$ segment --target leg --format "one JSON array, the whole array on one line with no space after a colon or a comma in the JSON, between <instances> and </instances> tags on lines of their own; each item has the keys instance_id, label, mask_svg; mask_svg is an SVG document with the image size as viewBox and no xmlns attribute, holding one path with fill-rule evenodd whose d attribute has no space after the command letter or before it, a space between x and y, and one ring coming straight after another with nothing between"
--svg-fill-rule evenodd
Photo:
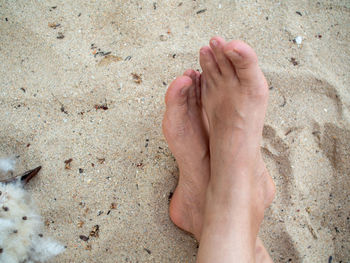
<instances>
[{"instance_id":1,"label":"leg","mask_svg":"<svg viewBox=\"0 0 350 263\"><path fill-rule=\"evenodd\" d=\"M266 81L257 63L256 53L245 43L238 41L227 43L221 38L216 37L211 40L211 49L207 47L202 48L200 54L200 61L203 73L201 89L202 101L209 123L211 176L207 192L203 226L198 258L198 262L231 262L235 259L241 262L255 262L256 256L256 239L266 204L271 202L274 194L274 186L262 160L260 150L260 143L268 96L268 90Z\"/></svg>"}]
</instances>

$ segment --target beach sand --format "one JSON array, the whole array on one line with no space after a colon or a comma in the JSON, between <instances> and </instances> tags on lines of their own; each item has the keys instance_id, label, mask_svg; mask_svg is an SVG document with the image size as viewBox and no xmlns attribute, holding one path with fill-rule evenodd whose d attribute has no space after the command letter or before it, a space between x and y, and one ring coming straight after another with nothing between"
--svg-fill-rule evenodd
<instances>
[{"instance_id":1,"label":"beach sand","mask_svg":"<svg viewBox=\"0 0 350 263\"><path fill-rule=\"evenodd\" d=\"M260 234L275 262L350 262L350 87L350 1L229 1L62 1L20 1L0 1L0 131L0 155L18 155L18 173L42 165L42 171L27 187L40 209L45 225L44 236L51 236L67 246L66 251L50 262L195 262L197 244L193 238L175 227L168 217L168 199L177 182L178 169L161 132L161 123L164 110L164 94L170 82L188 68L199 69L198 53L200 46L207 45L211 36L219 35L228 40L239 39L246 41L255 49L270 86L270 100L262 143L264 156L269 170L276 183L277 191L275 200L266 213ZM96 224L100 230L87 241L80 239L80 235L88 236ZM303 41L299 45L292 40L301 35ZM65 169L67 159L73 160Z\"/></svg>"}]
</instances>

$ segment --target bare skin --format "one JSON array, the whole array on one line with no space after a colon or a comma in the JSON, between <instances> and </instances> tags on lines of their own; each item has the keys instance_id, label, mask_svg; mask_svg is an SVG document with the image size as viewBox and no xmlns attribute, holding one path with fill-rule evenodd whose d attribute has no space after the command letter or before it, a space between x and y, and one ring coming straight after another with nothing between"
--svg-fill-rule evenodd
<instances>
[{"instance_id":1,"label":"bare skin","mask_svg":"<svg viewBox=\"0 0 350 263\"><path fill-rule=\"evenodd\" d=\"M170 205L169 213L172 220L175 224L184 230L191 233L199 240L201 233L206 192L209 179L210 170L208 132L203 119L203 112L200 106L200 101L198 95L200 86L199 83L200 73L192 70L187 70L183 75L172 82L167 92L165 100L167 106L163 121L163 132L168 143L169 147L176 159L180 172L178 185L173 195Z\"/></svg>"},{"instance_id":2,"label":"bare skin","mask_svg":"<svg viewBox=\"0 0 350 263\"><path fill-rule=\"evenodd\" d=\"M177 226L193 234L199 240L201 236L204 217L205 201L210 174L208 131L208 125L203 117L200 92L199 73L192 70L187 70L184 75L176 79L170 86L167 93L166 98L167 109L164 117L163 126L164 133L170 148L178 162L180 172L179 183L176 189L170 205L170 217ZM260 186L266 188L263 192L271 192L266 197L264 203L265 207L269 206L273 198L274 192L274 185L271 178L267 172L262 159L259 159L260 165L264 170L263 175L265 183ZM255 245L255 252L256 262L272 262L261 241L258 238Z\"/></svg>"},{"instance_id":3,"label":"bare skin","mask_svg":"<svg viewBox=\"0 0 350 263\"><path fill-rule=\"evenodd\" d=\"M266 175L266 169L261 156L260 148L264 119L268 101L268 89L266 80L258 65L257 56L251 47L240 41L232 41L227 43L218 36L210 40L210 47L203 47L200 51L200 63L203 70L203 76L201 86L202 104L208 118L210 142L209 141L211 177L208 186L200 246L197 261L202 262L230 262L234 259L244 262L255 262L256 240L266 205L273 197L269 182L271 178Z\"/></svg>"}]
</instances>

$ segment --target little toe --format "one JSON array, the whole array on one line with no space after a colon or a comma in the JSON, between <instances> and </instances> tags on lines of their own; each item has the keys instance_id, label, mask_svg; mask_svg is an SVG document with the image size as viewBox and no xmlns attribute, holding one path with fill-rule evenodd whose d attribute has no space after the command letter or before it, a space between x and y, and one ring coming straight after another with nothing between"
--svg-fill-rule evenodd
<instances>
[{"instance_id":1,"label":"little toe","mask_svg":"<svg viewBox=\"0 0 350 263\"><path fill-rule=\"evenodd\" d=\"M200 49L200 64L208 82L214 83L220 78L221 74L220 72L213 53L209 47L205 46Z\"/></svg>"},{"instance_id":2,"label":"little toe","mask_svg":"<svg viewBox=\"0 0 350 263\"><path fill-rule=\"evenodd\" d=\"M201 76L200 72L196 71L196 80L195 84L196 96L196 102L199 107L201 104L201 79L200 81Z\"/></svg>"},{"instance_id":3,"label":"little toe","mask_svg":"<svg viewBox=\"0 0 350 263\"><path fill-rule=\"evenodd\" d=\"M226 44L226 42L223 38L219 37L213 37L210 41L210 46L213 51L216 61L219 67L221 73L225 76L235 76L235 74L234 70L230 61L227 57L224 52L224 48Z\"/></svg>"},{"instance_id":4,"label":"little toe","mask_svg":"<svg viewBox=\"0 0 350 263\"><path fill-rule=\"evenodd\" d=\"M235 40L230 42L226 44L224 48L224 52L230 60L234 67L238 78L241 84L251 87L261 86L262 82L267 86L266 81L261 70L258 65L258 59L256 54L254 50L247 44L242 41ZM253 91L257 93L257 90Z\"/></svg>"}]
</instances>

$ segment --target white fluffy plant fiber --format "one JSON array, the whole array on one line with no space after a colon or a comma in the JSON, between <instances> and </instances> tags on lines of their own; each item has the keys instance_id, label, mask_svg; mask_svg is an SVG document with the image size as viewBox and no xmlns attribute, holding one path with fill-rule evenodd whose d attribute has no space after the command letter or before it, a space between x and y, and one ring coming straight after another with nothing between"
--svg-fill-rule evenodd
<instances>
[{"instance_id":1,"label":"white fluffy plant fiber","mask_svg":"<svg viewBox=\"0 0 350 263\"><path fill-rule=\"evenodd\" d=\"M11 183L0 183L0 263L39 262L45 262L50 258L59 254L65 250L63 246L51 240L46 238L41 234L42 224L39 214L37 213L35 205L29 194L23 189L23 185L19 179ZM4 173L14 170L14 163L10 164L9 159L0 159L0 169ZM11 169L8 168L12 165Z\"/></svg>"}]
</instances>

